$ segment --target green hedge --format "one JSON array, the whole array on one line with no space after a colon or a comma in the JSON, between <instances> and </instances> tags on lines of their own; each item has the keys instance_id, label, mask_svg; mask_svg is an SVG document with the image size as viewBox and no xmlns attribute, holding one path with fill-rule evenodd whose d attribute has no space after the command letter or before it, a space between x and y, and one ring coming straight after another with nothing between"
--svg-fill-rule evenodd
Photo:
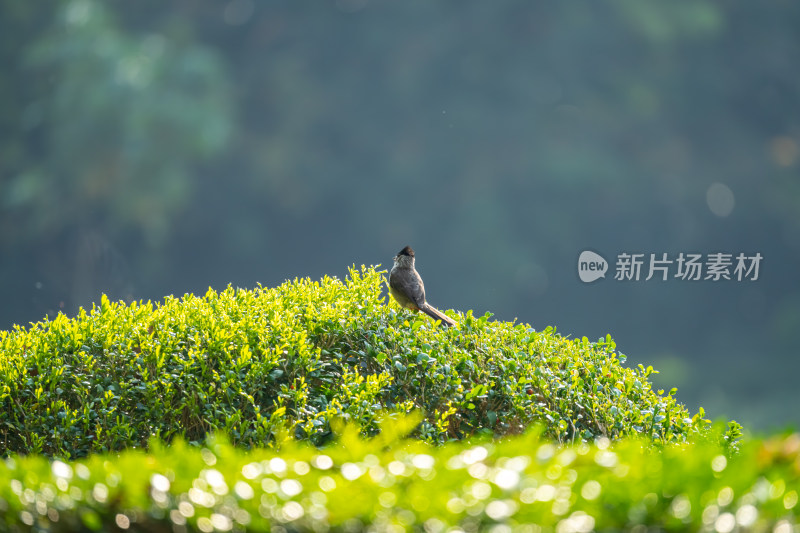
<instances>
[{"instance_id":1,"label":"green hedge","mask_svg":"<svg viewBox=\"0 0 800 533\"><path fill-rule=\"evenodd\" d=\"M351 270L346 282L327 277L318 282L300 278L275 288L210 290L203 296L168 297L163 303L111 303L104 297L100 306L71 319L63 315L23 328L0 332L0 444L2 453L39 453L66 458L145 445L154 437L167 442L179 436L193 443L202 442L210 431L226 433L234 444L245 447L270 446L287 438L306 439L320 446L331 436L330 420L338 416L357 424L365 435L374 435L376 413L420 410L427 414L414 435L436 444L486 431L497 436L522 433L533 422L546 426L545 435L562 443L639 434L657 442L681 442L708 429L702 411L692 416L670 393L652 391L648 377L653 368L625 368L610 336L593 344L586 339L568 339L549 329L539 333L528 326L449 312L459 322L456 328L441 327L428 318L384 303L382 272L364 267Z\"/></svg>"},{"instance_id":2,"label":"green hedge","mask_svg":"<svg viewBox=\"0 0 800 533\"><path fill-rule=\"evenodd\" d=\"M51 461L38 455L0 460L0 508L6 530L71 531L87 530L178 531L405 531L443 532L455 527L462 531L543 531L568 532L609 531L770 531L787 533L800 526L800 438L796 435L764 442L746 441L739 453L729 457L713 438L655 448L642 438L558 446L532 433L492 442L485 438L437 446L395 439L418 422L399 420L369 442L352 430L322 449L300 444L287 444L280 453L264 449L246 451L229 444L211 441L203 449L177 440L171 447L152 446L149 452L129 450L116 455L98 455L72 462Z\"/></svg>"}]
</instances>

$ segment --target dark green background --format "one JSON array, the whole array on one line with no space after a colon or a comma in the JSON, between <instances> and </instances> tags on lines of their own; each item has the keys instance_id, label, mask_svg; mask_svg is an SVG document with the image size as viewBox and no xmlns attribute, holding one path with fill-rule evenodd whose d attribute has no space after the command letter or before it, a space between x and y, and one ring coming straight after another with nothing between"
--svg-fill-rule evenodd
<instances>
[{"instance_id":1,"label":"dark green background","mask_svg":"<svg viewBox=\"0 0 800 533\"><path fill-rule=\"evenodd\" d=\"M391 264L391 257L406 243L414 246L431 303L442 308L468 309L592 339L611 333L630 364L651 364L663 371L658 381L694 409L702 404L711 417L729 416L757 429L798 423L800 301L800 5L790 1L454 2L355 0L308 2L240 0L36 1L0 0L0 300L0 327L8 328L96 301L103 290L113 298L154 299L227 286L273 285L297 276L344 275L349 264ZM577 257L588 248L613 261L619 253L762 253L758 282L614 281L612 269L606 279L584 285L577 277ZM722 184L733 194L734 208L726 217L713 214L707 196L712 184Z\"/></svg>"}]
</instances>

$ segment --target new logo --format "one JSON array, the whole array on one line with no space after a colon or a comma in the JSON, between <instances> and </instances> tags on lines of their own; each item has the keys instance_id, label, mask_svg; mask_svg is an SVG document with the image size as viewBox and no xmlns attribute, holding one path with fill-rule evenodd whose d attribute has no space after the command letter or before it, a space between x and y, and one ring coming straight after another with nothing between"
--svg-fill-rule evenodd
<instances>
[{"instance_id":1,"label":"new logo","mask_svg":"<svg viewBox=\"0 0 800 533\"><path fill-rule=\"evenodd\" d=\"M578 273L582 282L589 283L595 281L600 278L604 278L605 274L608 269L608 263L602 256L592 251L587 250L580 253L578 260Z\"/></svg>"}]
</instances>

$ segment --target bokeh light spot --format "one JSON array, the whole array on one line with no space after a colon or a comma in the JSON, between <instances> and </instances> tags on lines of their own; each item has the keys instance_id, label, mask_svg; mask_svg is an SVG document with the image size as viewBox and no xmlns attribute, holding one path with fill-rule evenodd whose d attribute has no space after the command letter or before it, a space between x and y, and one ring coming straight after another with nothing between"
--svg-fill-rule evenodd
<instances>
[{"instance_id":1,"label":"bokeh light spot","mask_svg":"<svg viewBox=\"0 0 800 533\"><path fill-rule=\"evenodd\" d=\"M719 217L728 217L732 212L735 205L735 198L731 189L727 186L721 183L714 183L707 189L706 198L709 208L713 214Z\"/></svg>"},{"instance_id":2,"label":"bokeh light spot","mask_svg":"<svg viewBox=\"0 0 800 533\"><path fill-rule=\"evenodd\" d=\"M800 148L797 143L793 138L785 136L779 136L772 139L769 146L769 150L773 161L779 166L784 167L789 167L794 165L800 155Z\"/></svg>"}]
</instances>

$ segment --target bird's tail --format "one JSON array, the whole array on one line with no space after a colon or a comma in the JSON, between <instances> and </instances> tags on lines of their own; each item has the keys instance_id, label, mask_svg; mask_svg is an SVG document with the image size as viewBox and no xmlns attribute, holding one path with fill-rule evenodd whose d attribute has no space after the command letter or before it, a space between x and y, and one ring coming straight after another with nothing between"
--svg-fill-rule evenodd
<instances>
[{"instance_id":1,"label":"bird's tail","mask_svg":"<svg viewBox=\"0 0 800 533\"><path fill-rule=\"evenodd\" d=\"M440 311L430 305L426 303L425 306L419 309L436 320L440 320L444 324L451 327L456 325L455 321Z\"/></svg>"}]
</instances>

